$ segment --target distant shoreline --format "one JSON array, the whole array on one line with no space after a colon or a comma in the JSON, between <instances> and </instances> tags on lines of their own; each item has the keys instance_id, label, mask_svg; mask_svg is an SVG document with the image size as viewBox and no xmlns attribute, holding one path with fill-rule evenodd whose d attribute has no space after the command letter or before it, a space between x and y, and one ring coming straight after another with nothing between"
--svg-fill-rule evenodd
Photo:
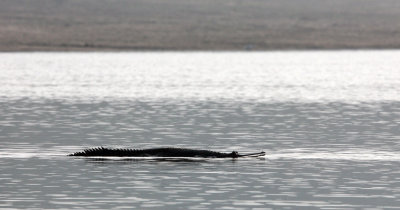
<instances>
[{"instance_id":1,"label":"distant shoreline","mask_svg":"<svg viewBox=\"0 0 400 210\"><path fill-rule=\"evenodd\" d=\"M7 53L30 52L261 52L292 51L362 51L385 50L400 50L400 47L395 48L393 47L378 47L370 48L372 47L356 48L319 48L309 48L305 47L301 48L270 48L253 50L243 49L182 49L158 48L128 48L130 47L122 48L83 48L75 47L77 48L52 47L31 47L28 46L24 47L17 47L9 49L8 48L4 49L0 48L0 53Z\"/></svg>"},{"instance_id":2,"label":"distant shoreline","mask_svg":"<svg viewBox=\"0 0 400 210\"><path fill-rule=\"evenodd\" d=\"M353 50L376 49L400 49L400 5L398 0L339 0L331 1L309 0L248 0L244 2L240 0L221 1L209 0L198 1L194 0L120 0L116 1L100 0L1 0L0 5L0 52L65 51L279 51L302 50Z\"/></svg>"},{"instance_id":3,"label":"distant shoreline","mask_svg":"<svg viewBox=\"0 0 400 210\"><path fill-rule=\"evenodd\" d=\"M8 47L0 46L0 52L58 52L56 51L65 52L126 52L135 51L141 52L164 51L168 52L170 51L174 52L187 51L189 52L194 51L202 51L209 52L207 51L218 52L236 52L234 51L243 52L252 52L275 51L341 51L374 50L400 50L400 46L370 46L356 47L331 46L296 46L268 47L252 49L240 48L233 48L235 47L227 48L200 48L193 48L189 46L183 48L169 47L157 47L153 46L147 47L125 46L88 46L68 45L46 44L44 45L33 45L10 46Z\"/></svg>"}]
</instances>

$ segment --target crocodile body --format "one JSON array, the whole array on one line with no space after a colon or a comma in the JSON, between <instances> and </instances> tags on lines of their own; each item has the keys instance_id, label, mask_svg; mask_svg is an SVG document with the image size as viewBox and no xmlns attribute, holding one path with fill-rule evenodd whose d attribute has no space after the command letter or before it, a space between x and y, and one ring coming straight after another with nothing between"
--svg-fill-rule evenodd
<instances>
[{"instance_id":1,"label":"crocodile body","mask_svg":"<svg viewBox=\"0 0 400 210\"><path fill-rule=\"evenodd\" d=\"M238 152L234 151L230 153L224 153L207 150L202 150L181 148L177 148L167 147L163 148L141 149L122 149L118 148L114 149L112 148L96 147L98 148L85 149L84 151L71 154L68 156L102 156L113 157L111 156L118 157L191 157L214 158L235 158L247 156L251 156L258 155L256 156L264 155L264 152L251 154L247 155L240 155Z\"/></svg>"}]
</instances>

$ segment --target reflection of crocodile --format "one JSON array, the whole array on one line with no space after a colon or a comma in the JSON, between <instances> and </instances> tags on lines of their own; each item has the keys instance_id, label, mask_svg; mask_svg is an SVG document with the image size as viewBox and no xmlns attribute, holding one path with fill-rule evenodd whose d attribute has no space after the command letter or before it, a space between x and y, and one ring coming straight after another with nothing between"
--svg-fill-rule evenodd
<instances>
[{"instance_id":1,"label":"reflection of crocodile","mask_svg":"<svg viewBox=\"0 0 400 210\"><path fill-rule=\"evenodd\" d=\"M78 152L68 155L71 156L106 156L111 157L109 156L122 157L192 157L215 158L227 158L250 157L256 157L265 155L265 152L254 153L241 155L238 152L234 151L230 153L224 153L206 150L201 150L181 148L172 148L168 147L164 148L142 149L115 149L111 148L97 147L99 148L86 149L82 152Z\"/></svg>"}]
</instances>

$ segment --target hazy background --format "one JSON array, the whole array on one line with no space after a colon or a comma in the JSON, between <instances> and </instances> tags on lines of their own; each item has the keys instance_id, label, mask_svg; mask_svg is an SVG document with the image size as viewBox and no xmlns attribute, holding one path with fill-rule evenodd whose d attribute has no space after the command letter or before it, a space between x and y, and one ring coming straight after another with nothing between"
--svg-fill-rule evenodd
<instances>
[{"instance_id":1,"label":"hazy background","mask_svg":"<svg viewBox=\"0 0 400 210\"><path fill-rule=\"evenodd\" d=\"M75 50L232 50L305 49L378 48L400 48L400 2L396 0L37 0L0 0L0 51Z\"/></svg>"}]
</instances>

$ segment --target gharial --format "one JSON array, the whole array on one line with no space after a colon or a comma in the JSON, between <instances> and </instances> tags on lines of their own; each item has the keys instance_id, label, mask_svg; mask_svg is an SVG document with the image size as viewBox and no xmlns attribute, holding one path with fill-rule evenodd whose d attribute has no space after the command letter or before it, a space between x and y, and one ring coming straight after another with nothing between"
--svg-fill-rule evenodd
<instances>
[{"instance_id":1,"label":"gharial","mask_svg":"<svg viewBox=\"0 0 400 210\"><path fill-rule=\"evenodd\" d=\"M85 149L84 151L71 154L68 156L90 156L125 157L190 157L213 158L229 158L252 157L257 157L265 155L265 152L252 153L248 154L240 154L236 151L232 151L231 153L225 153L207 150L180 148L168 147L145 149L132 149L114 148L96 147L98 148Z\"/></svg>"}]
</instances>

